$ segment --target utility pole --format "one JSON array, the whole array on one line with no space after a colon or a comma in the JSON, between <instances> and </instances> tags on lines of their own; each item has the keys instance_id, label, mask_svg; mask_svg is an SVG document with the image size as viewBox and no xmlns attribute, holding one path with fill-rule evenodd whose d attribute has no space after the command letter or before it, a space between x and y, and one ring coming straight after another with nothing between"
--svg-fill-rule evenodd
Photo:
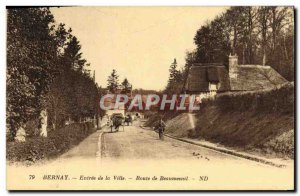
<instances>
[{"instance_id":1,"label":"utility pole","mask_svg":"<svg viewBox=\"0 0 300 196\"><path fill-rule=\"evenodd\" d=\"M95 69L93 72L93 80L95 83Z\"/></svg>"}]
</instances>

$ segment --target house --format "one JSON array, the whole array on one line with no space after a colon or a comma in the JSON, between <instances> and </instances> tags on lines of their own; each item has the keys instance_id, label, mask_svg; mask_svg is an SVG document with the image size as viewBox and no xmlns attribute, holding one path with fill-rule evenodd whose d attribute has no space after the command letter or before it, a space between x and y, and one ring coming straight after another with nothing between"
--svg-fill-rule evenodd
<instances>
[{"instance_id":1,"label":"house","mask_svg":"<svg viewBox=\"0 0 300 196\"><path fill-rule=\"evenodd\" d=\"M198 63L194 64L189 68L184 90L188 94L198 94L202 98L213 98L218 93L231 92L254 91L275 88L283 84L289 82L284 78L276 71L272 67L268 66L256 65L238 65L238 57L230 55L228 69L225 65L216 63L210 63L204 64Z\"/></svg>"}]
</instances>

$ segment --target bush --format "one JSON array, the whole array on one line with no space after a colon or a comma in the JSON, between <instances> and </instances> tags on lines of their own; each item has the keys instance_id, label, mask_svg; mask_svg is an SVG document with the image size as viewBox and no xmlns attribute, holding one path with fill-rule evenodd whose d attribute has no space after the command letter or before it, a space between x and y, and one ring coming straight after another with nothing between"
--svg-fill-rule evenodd
<instances>
[{"instance_id":1,"label":"bush","mask_svg":"<svg viewBox=\"0 0 300 196\"><path fill-rule=\"evenodd\" d=\"M172 119L179 115L186 112L182 111L161 111L159 112L152 112L147 114L147 120L144 124L144 126L151 127L157 126L156 125L161 118L165 121Z\"/></svg>"},{"instance_id":2,"label":"bush","mask_svg":"<svg viewBox=\"0 0 300 196\"><path fill-rule=\"evenodd\" d=\"M203 100L200 111L196 113L197 120L195 134L188 135L189 137L205 139L209 141L236 148L240 150L242 149L252 151L253 149L272 154L278 157L293 157L294 152L293 135L285 133L294 129L294 83L287 83L279 88L271 90L239 93L227 93L222 95L218 95L215 100Z\"/></svg>"},{"instance_id":3,"label":"bush","mask_svg":"<svg viewBox=\"0 0 300 196\"><path fill-rule=\"evenodd\" d=\"M226 112L235 111L247 111L251 110L259 112L268 112L293 113L294 103L294 83L287 83L287 84L277 89L266 91L262 91L242 93L230 93L221 95L217 97L216 102L217 107L222 111Z\"/></svg>"},{"instance_id":4,"label":"bush","mask_svg":"<svg viewBox=\"0 0 300 196\"><path fill-rule=\"evenodd\" d=\"M158 115L152 115L154 116L150 116L146 122L145 121L144 126L149 127L154 127L156 123L160 120L160 116Z\"/></svg>"},{"instance_id":5,"label":"bush","mask_svg":"<svg viewBox=\"0 0 300 196\"><path fill-rule=\"evenodd\" d=\"M26 135L30 137L38 136L40 133L40 124L39 120L40 122L39 118L35 118L33 119L28 121L25 125Z\"/></svg>"},{"instance_id":6,"label":"bush","mask_svg":"<svg viewBox=\"0 0 300 196\"><path fill-rule=\"evenodd\" d=\"M83 124L76 123L62 128L54 131L49 132L48 138L40 137L35 137L29 138L24 142L7 142L7 160L13 162L21 162L28 161L33 163L39 160L53 158L65 152L75 145L79 144L82 140L95 131L92 123L81 123Z\"/></svg>"},{"instance_id":7,"label":"bush","mask_svg":"<svg viewBox=\"0 0 300 196\"><path fill-rule=\"evenodd\" d=\"M280 154L289 158L294 158L294 130L290 130L290 131L284 133L274 138L268 142L262 145L262 149L267 152L269 151L274 152L278 154Z\"/></svg>"}]
</instances>

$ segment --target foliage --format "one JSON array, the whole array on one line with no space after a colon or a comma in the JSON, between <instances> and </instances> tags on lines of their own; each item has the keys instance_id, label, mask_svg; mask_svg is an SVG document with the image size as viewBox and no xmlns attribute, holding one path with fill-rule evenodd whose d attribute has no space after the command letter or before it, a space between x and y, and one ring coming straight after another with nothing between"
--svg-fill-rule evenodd
<instances>
[{"instance_id":1,"label":"foliage","mask_svg":"<svg viewBox=\"0 0 300 196\"><path fill-rule=\"evenodd\" d=\"M184 81L184 70L178 70L177 67L177 62L175 58L173 62L170 66L169 73L170 73L169 76L168 83L164 91L164 92L169 94L180 93L182 89Z\"/></svg>"},{"instance_id":2,"label":"foliage","mask_svg":"<svg viewBox=\"0 0 300 196\"><path fill-rule=\"evenodd\" d=\"M286 157L294 159L294 140L295 136L294 134L294 130L290 130L290 131L284 133L272 139L266 143L265 142L262 146L262 148L265 153L274 152L278 154L282 155Z\"/></svg>"},{"instance_id":3,"label":"foliage","mask_svg":"<svg viewBox=\"0 0 300 196\"><path fill-rule=\"evenodd\" d=\"M236 6L229 9L224 13L218 16L213 20L202 26L197 32L194 38L194 41L197 47L196 51L194 53L196 62L203 63L222 63L226 65L228 64L228 56L230 53L239 55L239 64L255 64L270 65L288 80L293 81L294 77L294 11L292 7L261 6L257 7L247 6L242 7Z\"/></svg>"},{"instance_id":4,"label":"foliage","mask_svg":"<svg viewBox=\"0 0 300 196\"><path fill-rule=\"evenodd\" d=\"M27 161L29 165L40 160L54 158L70 149L72 147L78 144L85 138L90 134L94 132L93 123L86 123L82 124L76 123L78 124L73 124L54 131L49 132L49 136L47 138L41 137L37 137L29 138L24 142L7 142L7 160L13 162L23 162Z\"/></svg>"},{"instance_id":5,"label":"foliage","mask_svg":"<svg viewBox=\"0 0 300 196\"><path fill-rule=\"evenodd\" d=\"M247 93L240 93L222 95L213 100L206 100L202 102L200 110L191 116L195 116L195 129L190 129L191 121L185 119L187 114L180 116L183 112L176 112L172 111L164 112L152 112L147 114L147 120L143 126L153 127L161 117L166 121L170 120L167 124L166 130L168 134L178 137L190 137L195 139L206 140L210 142L216 143L239 150L251 152L255 151L257 153L269 156L294 158L294 152L294 87L293 83L285 85L278 89L266 91Z\"/></svg>"},{"instance_id":6,"label":"foliage","mask_svg":"<svg viewBox=\"0 0 300 196\"><path fill-rule=\"evenodd\" d=\"M108 78L107 83L108 81L107 88L111 93L116 93L117 90L119 86L119 78L118 80L119 76L117 74L116 70L114 69L113 69L111 74Z\"/></svg>"},{"instance_id":7,"label":"foliage","mask_svg":"<svg viewBox=\"0 0 300 196\"><path fill-rule=\"evenodd\" d=\"M191 137L204 139L228 146L235 147L240 150L258 151L264 154L272 155L273 154L279 157L286 157L293 158L294 150L292 140L294 129L294 86L292 82L277 89L256 92L238 93L230 93L218 96L215 101L207 100L201 106L200 111L196 113L197 122L196 123L196 128Z\"/></svg>"},{"instance_id":8,"label":"foliage","mask_svg":"<svg viewBox=\"0 0 300 196\"><path fill-rule=\"evenodd\" d=\"M289 83L277 89L265 91L252 92L237 94L239 93L230 93L218 96L216 99L216 104L220 110L225 112L229 112L233 110L236 111L244 111L251 110L256 111L262 113L286 113L293 114L294 110L294 87L293 83Z\"/></svg>"},{"instance_id":9,"label":"foliage","mask_svg":"<svg viewBox=\"0 0 300 196\"><path fill-rule=\"evenodd\" d=\"M138 89L133 89L132 92L134 94L148 95L149 94L156 94L160 95L162 92L154 90L149 90L140 88Z\"/></svg>"},{"instance_id":10,"label":"foliage","mask_svg":"<svg viewBox=\"0 0 300 196\"><path fill-rule=\"evenodd\" d=\"M132 91L132 86L129 82L127 78L125 78L121 84L122 88L122 91L120 91L124 94L130 93L131 89Z\"/></svg>"},{"instance_id":11,"label":"foliage","mask_svg":"<svg viewBox=\"0 0 300 196\"><path fill-rule=\"evenodd\" d=\"M85 117L93 118L96 114L100 113L97 110L99 97L100 97L99 91L93 80L86 74L73 70L68 70L68 73L60 75L55 79L51 85L51 89L48 95L49 100L48 105L49 120L49 124L54 125L58 128L64 125L65 120L71 119L78 122Z\"/></svg>"},{"instance_id":12,"label":"foliage","mask_svg":"<svg viewBox=\"0 0 300 196\"><path fill-rule=\"evenodd\" d=\"M56 25L53 16L48 8L38 7L40 8L11 8L7 10L7 105L7 128L9 131L9 140L13 140L17 130L28 122L38 120L41 111L46 109L49 117L49 125L53 125L53 128L57 128L63 125L65 120L70 118L76 121L85 117L92 117L98 114L97 108L99 96L99 88L90 76L88 71L85 67L89 65L82 57L81 46L77 38L71 34L72 29L65 29L65 24L60 24Z\"/></svg>"},{"instance_id":13,"label":"foliage","mask_svg":"<svg viewBox=\"0 0 300 196\"><path fill-rule=\"evenodd\" d=\"M10 139L13 139L16 133L16 130L30 119L38 116L40 111L43 106L43 98L47 92L49 85L52 80L57 62L56 49L56 44L50 32L53 31L54 26L53 25L54 19L47 8L29 8L27 9L8 9L7 18L7 101L7 124L10 131Z\"/></svg>"},{"instance_id":14,"label":"foliage","mask_svg":"<svg viewBox=\"0 0 300 196\"><path fill-rule=\"evenodd\" d=\"M81 71L83 71L84 66L86 62L86 60L84 59L82 59L82 53L80 52L81 48L81 46L79 43L79 42L75 36L71 36L71 40L70 41L67 45L67 47L66 47L62 58L64 63L67 67L67 68L76 70Z\"/></svg>"}]
</instances>

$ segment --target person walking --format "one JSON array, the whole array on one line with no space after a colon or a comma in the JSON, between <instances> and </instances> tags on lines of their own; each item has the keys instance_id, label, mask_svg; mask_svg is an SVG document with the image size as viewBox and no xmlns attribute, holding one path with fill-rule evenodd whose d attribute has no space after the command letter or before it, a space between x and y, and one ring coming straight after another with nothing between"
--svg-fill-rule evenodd
<instances>
[{"instance_id":1,"label":"person walking","mask_svg":"<svg viewBox=\"0 0 300 196\"><path fill-rule=\"evenodd\" d=\"M159 139L164 140L164 134L163 136L165 129L166 125L164 121L163 122L162 117L159 122L158 127Z\"/></svg>"}]
</instances>

